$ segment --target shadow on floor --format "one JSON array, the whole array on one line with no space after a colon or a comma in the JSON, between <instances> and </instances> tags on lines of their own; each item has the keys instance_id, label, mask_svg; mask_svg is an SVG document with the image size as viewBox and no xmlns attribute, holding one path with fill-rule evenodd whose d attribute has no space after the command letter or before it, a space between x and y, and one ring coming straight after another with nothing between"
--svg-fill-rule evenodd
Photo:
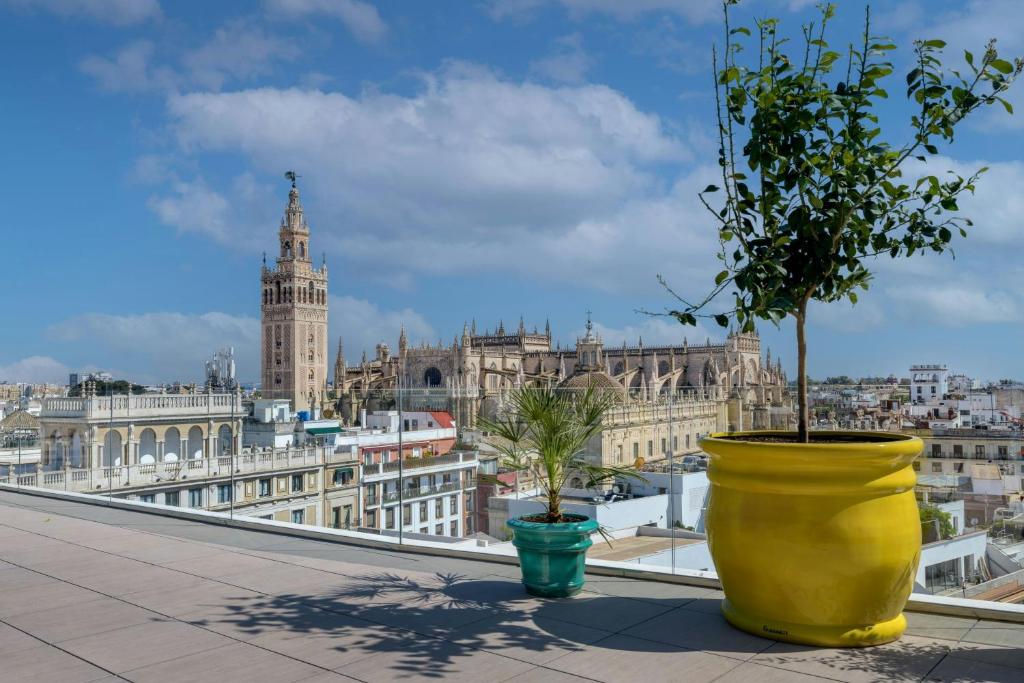
<instances>
[{"instance_id":1,"label":"shadow on floor","mask_svg":"<svg viewBox=\"0 0 1024 683\"><path fill-rule=\"evenodd\" d=\"M566 600L540 600L527 595L521 585L513 581L468 579L460 575L439 573L420 581L390 571L342 578L340 586L326 590L237 600L214 606L209 615L191 622L217 630L231 629L253 638L271 633L284 638L305 635L322 639L324 646L352 661L381 653L391 654L386 667L396 672L441 678L459 669L459 662L478 649L540 664L596 642L596 647L634 653L677 652L681 648L724 650L740 660L762 653L757 662L790 669L794 661L810 658L826 677L829 669L869 676L874 680L921 679L949 652L949 647L933 642L904 642L860 650L819 650L775 643L733 630L716 611L717 601L699 598L680 607L679 601L635 600L589 593ZM956 680L981 682L989 678L959 669ZM607 637L619 631L634 637Z\"/></svg>"}]
</instances>

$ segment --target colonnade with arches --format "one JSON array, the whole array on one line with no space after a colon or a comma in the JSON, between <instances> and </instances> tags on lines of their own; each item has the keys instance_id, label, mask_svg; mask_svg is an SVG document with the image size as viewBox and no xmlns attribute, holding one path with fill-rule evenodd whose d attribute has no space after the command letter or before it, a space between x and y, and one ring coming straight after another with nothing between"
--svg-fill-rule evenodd
<instances>
[{"instance_id":1,"label":"colonnade with arches","mask_svg":"<svg viewBox=\"0 0 1024 683\"><path fill-rule=\"evenodd\" d=\"M234 421L214 420L203 423L158 424L154 423L72 424L41 425L41 465L48 470L130 466L185 461L236 454L242 450L241 418Z\"/></svg>"}]
</instances>

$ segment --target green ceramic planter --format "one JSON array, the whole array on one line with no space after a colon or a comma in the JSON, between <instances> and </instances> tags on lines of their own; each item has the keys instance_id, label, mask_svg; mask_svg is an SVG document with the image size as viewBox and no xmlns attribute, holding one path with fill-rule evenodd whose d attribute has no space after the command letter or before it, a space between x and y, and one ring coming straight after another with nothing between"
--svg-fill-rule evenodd
<instances>
[{"instance_id":1,"label":"green ceramic planter","mask_svg":"<svg viewBox=\"0 0 1024 683\"><path fill-rule=\"evenodd\" d=\"M509 521L508 526L514 531L513 544L518 552L524 584L528 593L542 597L569 597L579 592L583 585L586 551L593 544L589 536L598 529L598 522L584 516L568 515L573 521L555 524L526 521L518 518Z\"/></svg>"}]
</instances>

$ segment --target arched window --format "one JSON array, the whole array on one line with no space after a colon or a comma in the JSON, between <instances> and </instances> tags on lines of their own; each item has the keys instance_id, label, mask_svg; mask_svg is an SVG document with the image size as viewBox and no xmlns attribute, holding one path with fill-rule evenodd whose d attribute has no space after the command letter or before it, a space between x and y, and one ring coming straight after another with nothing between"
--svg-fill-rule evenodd
<instances>
[{"instance_id":1,"label":"arched window","mask_svg":"<svg viewBox=\"0 0 1024 683\"><path fill-rule=\"evenodd\" d=\"M197 459L203 457L203 443L204 439L202 429L197 426L192 426L188 433L188 442L187 451L190 458Z\"/></svg>"},{"instance_id":2,"label":"arched window","mask_svg":"<svg viewBox=\"0 0 1024 683\"><path fill-rule=\"evenodd\" d=\"M441 386L443 379L442 375L439 369L435 367L429 367L424 374L424 385L428 387L437 387Z\"/></svg>"},{"instance_id":3,"label":"arched window","mask_svg":"<svg viewBox=\"0 0 1024 683\"><path fill-rule=\"evenodd\" d=\"M281 293L281 285L280 281L275 281L276 295L276 303L280 304L282 302Z\"/></svg>"},{"instance_id":4,"label":"arched window","mask_svg":"<svg viewBox=\"0 0 1024 683\"><path fill-rule=\"evenodd\" d=\"M166 462L173 462L178 460L181 449L181 438L180 431L174 427L169 427L164 434L164 447L163 460Z\"/></svg>"},{"instance_id":5,"label":"arched window","mask_svg":"<svg viewBox=\"0 0 1024 683\"><path fill-rule=\"evenodd\" d=\"M304 242L299 241L298 246L298 257L304 259L305 257L305 249Z\"/></svg>"},{"instance_id":6,"label":"arched window","mask_svg":"<svg viewBox=\"0 0 1024 683\"><path fill-rule=\"evenodd\" d=\"M143 464L149 464L155 462L157 453L157 447L155 431L150 428L146 428L141 433L139 441L139 462Z\"/></svg>"},{"instance_id":7,"label":"arched window","mask_svg":"<svg viewBox=\"0 0 1024 683\"><path fill-rule=\"evenodd\" d=\"M316 294L314 285L311 281L308 285L308 303L314 303L315 298Z\"/></svg>"},{"instance_id":8,"label":"arched window","mask_svg":"<svg viewBox=\"0 0 1024 683\"><path fill-rule=\"evenodd\" d=\"M218 438L216 444L217 456L232 454L232 447L233 433L230 425L222 424L218 430Z\"/></svg>"},{"instance_id":9,"label":"arched window","mask_svg":"<svg viewBox=\"0 0 1024 683\"><path fill-rule=\"evenodd\" d=\"M292 254L292 249L290 241L284 241L282 244L282 256L285 258L291 258Z\"/></svg>"}]
</instances>

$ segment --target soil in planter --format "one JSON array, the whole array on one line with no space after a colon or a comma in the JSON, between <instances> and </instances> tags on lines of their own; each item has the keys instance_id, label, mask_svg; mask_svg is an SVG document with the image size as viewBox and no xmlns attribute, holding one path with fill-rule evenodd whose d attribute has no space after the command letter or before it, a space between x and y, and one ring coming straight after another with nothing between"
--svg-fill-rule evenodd
<instances>
[{"instance_id":1,"label":"soil in planter","mask_svg":"<svg viewBox=\"0 0 1024 683\"><path fill-rule=\"evenodd\" d=\"M827 434L810 432L810 442L824 444L859 443L884 443L902 440L894 433L894 437L880 436L863 433L849 434ZM751 434L727 435L715 438L726 440L763 443L799 443L797 431L789 433Z\"/></svg>"},{"instance_id":2,"label":"soil in planter","mask_svg":"<svg viewBox=\"0 0 1024 683\"><path fill-rule=\"evenodd\" d=\"M555 524L560 523L570 523L588 521L586 516L571 514L562 514L559 518L555 519L550 518L547 513L538 513L540 514L527 515L520 517L523 521L535 523Z\"/></svg>"}]
</instances>

